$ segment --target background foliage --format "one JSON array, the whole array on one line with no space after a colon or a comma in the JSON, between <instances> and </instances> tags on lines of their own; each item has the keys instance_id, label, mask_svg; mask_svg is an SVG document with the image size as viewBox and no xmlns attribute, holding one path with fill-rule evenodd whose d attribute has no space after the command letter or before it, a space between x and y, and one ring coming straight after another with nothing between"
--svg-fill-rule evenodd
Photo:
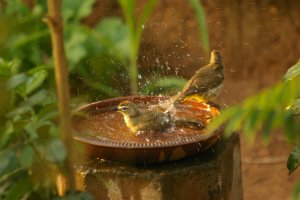
<instances>
[{"instance_id":1,"label":"background foliage","mask_svg":"<svg viewBox=\"0 0 300 200\"><path fill-rule=\"evenodd\" d=\"M297 63L289 69L279 82L272 87L262 91L256 95L248 98L243 102L240 105L232 106L224 110L220 116L214 120L208 130L212 131L224 124L224 131L227 136L237 131L242 132L248 140L253 142L257 134L262 135L265 140L269 142L271 131L276 128L282 128L288 141L296 146L287 159L287 167L290 174L298 168L300 164L300 104L300 58ZM293 199L300 199L300 183L296 185L293 195Z\"/></svg>"},{"instance_id":2,"label":"background foliage","mask_svg":"<svg viewBox=\"0 0 300 200\"><path fill-rule=\"evenodd\" d=\"M89 194L74 192L68 193L63 197L59 197L56 185L56 175L64 169L64 162L67 155L65 147L61 140L60 132L57 126L57 111L50 37L48 27L41 21L47 11L46 1L37 0L33 6L26 5L22 0L5 0L0 2L0 93L0 159L0 199L93 199ZM119 17L105 17L93 27L84 26L82 19L91 13L95 0L64 0L62 6L62 13L64 22L65 42L71 85L71 93L73 97L84 96L86 101L90 101L131 94L159 94L177 90L185 84L185 79L178 77L166 77L154 71L148 76L143 76L139 73L137 60L142 33L148 18L159 0L148 0L139 16L136 12L136 1L119 1L125 20ZM206 23L204 13L199 12L202 8L200 2L193 2L198 20L202 25ZM200 41L207 44L204 46L208 49L208 40L206 26L200 28ZM77 102L73 100L74 107Z\"/></svg>"}]
</instances>

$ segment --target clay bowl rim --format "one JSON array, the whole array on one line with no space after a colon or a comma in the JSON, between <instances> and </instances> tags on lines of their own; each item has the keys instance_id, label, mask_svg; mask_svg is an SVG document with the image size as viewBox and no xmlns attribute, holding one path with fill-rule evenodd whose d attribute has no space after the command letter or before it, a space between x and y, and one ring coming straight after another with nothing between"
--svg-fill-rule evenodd
<instances>
[{"instance_id":1,"label":"clay bowl rim","mask_svg":"<svg viewBox=\"0 0 300 200\"><path fill-rule=\"evenodd\" d=\"M156 149L163 148L176 147L195 144L207 141L219 135L223 132L222 128L218 128L218 129L208 136L204 134L199 134L194 136L186 137L176 140L172 141L156 142L146 142L142 143L130 142L119 142L111 140L102 140L98 138L91 136L86 136L84 137L79 135L85 134L72 129L73 133L73 139L74 139L83 143L101 147L111 148L128 149ZM90 103L80 107L75 111L87 111L92 109L92 111L96 110L100 112L101 111L105 112L106 108L111 108L118 105L119 102L126 100L145 103L146 102L165 100L169 97L151 96L123 96L125 97L120 97L108 99ZM102 105L103 109L97 109L97 105ZM72 120L74 117L72 115Z\"/></svg>"}]
</instances>

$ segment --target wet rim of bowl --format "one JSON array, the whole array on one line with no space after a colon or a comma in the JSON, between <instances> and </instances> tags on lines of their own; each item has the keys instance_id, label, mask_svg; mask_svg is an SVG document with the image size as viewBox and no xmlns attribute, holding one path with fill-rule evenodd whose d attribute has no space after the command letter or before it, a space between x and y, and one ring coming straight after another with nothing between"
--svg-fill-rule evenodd
<instances>
[{"instance_id":1,"label":"wet rim of bowl","mask_svg":"<svg viewBox=\"0 0 300 200\"><path fill-rule=\"evenodd\" d=\"M91 136L81 136L85 133L81 133L73 129L73 138L81 142L97 146L107 147L111 148L142 149L164 148L171 147L181 146L186 145L199 143L207 141L212 138L222 133L222 127L214 131L208 138L206 134L200 134L193 136L178 138L178 140L171 141L149 142L140 143L132 142L119 142L112 140L104 140ZM124 100L138 101L143 103L151 101L163 100L167 99L166 97L150 96L124 96L126 97L121 97L109 99L91 103L83 106L77 109L77 111L88 110L86 109L96 108L98 104L99 106L105 108L109 106L113 107L119 104L118 103ZM92 111L94 110L96 109L92 109Z\"/></svg>"}]
</instances>

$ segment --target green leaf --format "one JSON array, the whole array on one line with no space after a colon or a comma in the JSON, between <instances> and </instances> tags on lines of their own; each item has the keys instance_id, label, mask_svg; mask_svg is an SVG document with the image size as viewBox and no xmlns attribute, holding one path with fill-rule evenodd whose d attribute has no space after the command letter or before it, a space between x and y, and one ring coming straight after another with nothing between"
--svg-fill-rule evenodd
<instances>
[{"instance_id":1,"label":"green leaf","mask_svg":"<svg viewBox=\"0 0 300 200\"><path fill-rule=\"evenodd\" d=\"M128 30L126 26L121 20L120 18L114 17L108 17L106 18L105 18L94 28L93 35L97 40L99 46L102 48L112 56L121 60L125 60L127 61L130 55L130 51L129 36Z\"/></svg>"},{"instance_id":2,"label":"green leaf","mask_svg":"<svg viewBox=\"0 0 300 200\"><path fill-rule=\"evenodd\" d=\"M87 53L86 43L88 35L86 31L85 32L85 28L76 26L71 26L70 29L71 30L70 34L66 39L66 45L65 45L67 57L70 63L69 67L71 72L74 68L74 66L78 64L83 58L87 57L88 51Z\"/></svg>"},{"instance_id":3,"label":"green leaf","mask_svg":"<svg viewBox=\"0 0 300 200\"><path fill-rule=\"evenodd\" d=\"M75 192L71 192L67 193L63 196L55 198L54 200L93 200L94 198L91 194L84 192L77 191Z\"/></svg>"},{"instance_id":4,"label":"green leaf","mask_svg":"<svg viewBox=\"0 0 300 200\"><path fill-rule=\"evenodd\" d=\"M243 128L243 132L247 138L251 141L253 141L257 132L261 127L262 123L262 117L261 119L262 110L255 109L251 108L253 109L249 109L249 113L247 118L245 120Z\"/></svg>"},{"instance_id":5,"label":"green leaf","mask_svg":"<svg viewBox=\"0 0 300 200\"><path fill-rule=\"evenodd\" d=\"M59 163L63 162L66 157L67 154L66 149L62 141L57 139L53 139L46 145L46 149L45 153L46 159L52 162L56 162Z\"/></svg>"},{"instance_id":6,"label":"green leaf","mask_svg":"<svg viewBox=\"0 0 300 200\"><path fill-rule=\"evenodd\" d=\"M37 41L47 37L48 35L49 37L49 31L47 28L46 30L42 30L33 32L31 34L23 35L19 37L16 38L11 45L11 49L17 49L15 50L23 48L23 46L30 45L35 42L37 42Z\"/></svg>"},{"instance_id":7,"label":"green leaf","mask_svg":"<svg viewBox=\"0 0 300 200\"><path fill-rule=\"evenodd\" d=\"M21 199L23 196L32 191L32 182L28 179L30 178L24 178L26 179L21 179L13 185L7 193L7 195L6 200L14 200Z\"/></svg>"},{"instance_id":8,"label":"green leaf","mask_svg":"<svg viewBox=\"0 0 300 200\"><path fill-rule=\"evenodd\" d=\"M33 160L34 152L32 147L27 145L27 146L24 147L21 152L20 163L23 167L27 168L31 166Z\"/></svg>"},{"instance_id":9,"label":"green leaf","mask_svg":"<svg viewBox=\"0 0 300 200\"><path fill-rule=\"evenodd\" d=\"M264 111L266 114L265 119L266 119L263 124L262 129L262 135L265 139L269 139L269 138L271 131L275 124L276 120L276 118L278 114L275 110L270 110L272 111Z\"/></svg>"},{"instance_id":10,"label":"green leaf","mask_svg":"<svg viewBox=\"0 0 300 200\"><path fill-rule=\"evenodd\" d=\"M78 20L82 19L82 18L87 16L92 13L93 9L93 6L95 2L95 0L84 0L86 1L81 1L82 3L79 8L77 15L77 19L80 19Z\"/></svg>"},{"instance_id":11,"label":"green leaf","mask_svg":"<svg viewBox=\"0 0 300 200\"><path fill-rule=\"evenodd\" d=\"M287 167L289 171L289 174L293 173L298 167L300 164L300 145L296 145L298 146L295 146L291 154L289 155L287 163Z\"/></svg>"},{"instance_id":12,"label":"green leaf","mask_svg":"<svg viewBox=\"0 0 300 200\"><path fill-rule=\"evenodd\" d=\"M46 100L48 97L49 93L45 90L41 90L37 92L30 96L27 101L24 105L24 106L28 105L32 106L40 104L44 104Z\"/></svg>"},{"instance_id":13,"label":"green leaf","mask_svg":"<svg viewBox=\"0 0 300 200\"><path fill-rule=\"evenodd\" d=\"M179 91L185 85L187 80L182 78L174 77L165 77L167 78L163 78L156 80L149 81L149 84L145 85L141 90L141 93L144 94L161 94L167 92L171 93L177 91Z\"/></svg>"},{"instance_id":14,"label":"green leaf","mask_svg":"<svg viewBox=\"0 0 300 200\"><path fill-rule=\"evenodd\" d=\"M1 176L5 171L9 165L10 161L9 157L10 159L13 155L14 157L13 152L7 151L3 151L5 152L0 152L0 156L1 160L0 165L0 178Z\"/></svg>"},{"instance_id":15,"label":"green leaf","mask_svg":"<svg viewBox=\"0 0 300 200\"><path fill-rule=\"evenodd\" d=\"M292 194L292 200L299 200L300 198L300 182L298 182L294 187Z\"/></svg>"},{"instance_id":16,"label":"green leaf","mask_svg":"<svg viewBox=\"0 0 300 200\"><path fill-rule=\"evenodd\" d=\"M297 136L295 127L294 116L292 114L287 112L287 114L286 112L284 118L283 123L284 121L283 126L283 127L285 131L286 136L289 141L291 141L295 140L295 138L296 134Z\"/></svg>"},{"instance_id":17,"label":"green leaf","mask_svg":"<svg viewBox=\"0 0 300 200\"><path fill-rule=\"evenodd\" d=\"M31 140L31 141L38 138L37 128L36 123L32 122L28 123L24 126L24 128L28 134L29 136L29 140Z\"/></svg>"},{"instance_id":18,"label":"green leaf","mask_svg":"<svg viewBox=\"0 0 300 200\"><path fill-rule=\"evenodd\" d=\"M290 111L295 115L300 115L300 99L296 99L292 104L293 105L291 105L286 109L289 111Z\"/></svg>"},{"instance_id":19,"label":"green leaf","mask_svg":"<svg viewBox=\"0 0 300 200\"><path fill-rule=\"evenodd\" d=\"M300 58L297 63L295 65L288 69L288 70L284 76L283 75L283 80L286 81L293 79L297 77L299 77L300 73Z\"/></svg>"},{"instance_id":20,"label":"green leaf","mask_svg":"<svg viewBox=\"0 0 300 200\"><path fill-rule=\"evenodd\" d=\"M243 109L242 108L239 112L234 115L232 115L229 119L229 120L226 124L224 134L226 135L224 136L229 136L239 129L242 125L243 122L247 116L248 113L247 110ZM234 112L233 110L232 112Z\"/></svg>"},{"instance_id":21,"label":"green leaf","mask_svg":"<svg viewBox=\"0 0 300 200\"><path fill-rule=\"evenodd\" d=\"M71 22L80 22L80 20L84 17L85 17L91 13L93 4L94 4L95 0L87 0L83 1L79 0L66 0L62 1L62 9L64 12L62 13L63 15L64 22L67 24Z\"/></svg>"},{"instance_id":22,"label":"green leaf","mask_svg":"<svg viewBox=\"0 0 300 200\"><path fill-rule=\"evenodd\" d=\"M27 76L23 73L19 74L13 76L8 80L7 84L7 88L10 90L14 89L15 88L26 81L27 80Z\"/></svg>"},{"instance_id":23,"label":"green leaf","mask_svg":"<svg viewBox=\"0 0 300 200\"><path fill-rule=\"evenodd\" d=\"M207 132L210 133L214 132L216 130L221 126L224 124L225 126L231 118L235 116L235 115L239 109L238 107L233 106L229 108L220 113L222 114L213 119L207 128ZM232 130L230 127L231 131L235 131L237 130ZM236 125L231 125L231 127L235 126Z\"/></svg>"},{"instance_id":24,"label":"green leaf","mask_svg":"<svg viewBox=\"0 0 300 200\"><path fill-rule=\"evenodd\" d=\"M11 74L10 65L9 63L5 61L0 57L0 76L5 77L9 77Z\"/></svg>"},{"instance_id":25,"label":"green leaf","mask_svg":"<svg viewBox=\"0 0 300 200\"><path fill-rule=\"evenodd\" d=\"M46 70L41 70L39 71L38 71L32 75L32 76L27 79L26 84L26 93L27 95L31 93L39 87L40 87L45 80L47 78L48 74Z\"/></svg>"}]
</instances>

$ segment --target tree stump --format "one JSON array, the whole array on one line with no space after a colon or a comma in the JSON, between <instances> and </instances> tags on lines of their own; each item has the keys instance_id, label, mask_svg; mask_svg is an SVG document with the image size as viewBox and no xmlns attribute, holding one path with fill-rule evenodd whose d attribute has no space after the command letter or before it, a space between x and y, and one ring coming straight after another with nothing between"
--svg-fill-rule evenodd
<instances>
[{"instance_id":1,"label":"tree stump","mask_svg":"<svg viewBox=\"0 0 300 200\"><path fill-rule=\"evenodd\" d=\"M116 199L155 200L169 199L184 200L190 199L213 200L239 200L243 199L242 190L242 184L239 135L234 135L227 139L222 139L209 150L193 157L174 162L159 164L134 166L120 163L104 161L100 159L91 159L84 164L76 165L78 189L87 191L92 194L96 200L108 199L112 200Z\"/></svg>"}]
</instances>

